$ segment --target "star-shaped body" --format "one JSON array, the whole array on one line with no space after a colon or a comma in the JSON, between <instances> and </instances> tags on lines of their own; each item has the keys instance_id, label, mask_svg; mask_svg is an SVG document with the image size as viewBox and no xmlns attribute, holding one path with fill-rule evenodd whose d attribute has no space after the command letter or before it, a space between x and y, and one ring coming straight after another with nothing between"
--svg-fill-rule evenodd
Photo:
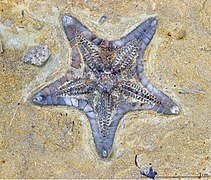
<instances>
[{"instance_id":1,"label":"star-shaped body","mask_svg":"<svg viewBox=\"0 0 211 180\"><path fill-rule=\"evenodd\" d=\"M38 105L65 106L69 106L74 107L84 112L89 120L97 151L100 157L104 158L108 157L112 148L115 132L120 121L125 114L130 111L141 110L153 110L159 113L166 114L179 114L179 107L167 96L155 87L149 82L144 74L144 70L142 62L143 55L146 48L156 31L157 22L155 18L148 19L127 35L117 40L109 41L99 38L74 18L66 15L63 18L63 23L64 29L72 49L72 67L77 69L82 68L84 73L79 77L75 77L70 72L35 94L32 99L34 103Z\"/></svg>"}]
</instances>

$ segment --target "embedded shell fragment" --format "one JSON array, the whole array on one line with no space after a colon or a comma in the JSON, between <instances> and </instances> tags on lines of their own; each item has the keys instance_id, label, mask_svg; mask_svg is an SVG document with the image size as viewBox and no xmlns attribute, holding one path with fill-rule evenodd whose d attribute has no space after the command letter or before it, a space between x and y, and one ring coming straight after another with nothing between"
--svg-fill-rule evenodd
<instances>
[{"instance_id":1,"label":"embedded shell fragment","mask_svg":"<svg viewBox=\"0 0 211 180\"><path fill-rule=\"evenodd\" d=\"M51 54L51 52L47 45L36 45L38 46L34 46L29 49L24 57L23 62L32 64L33 65L40 66L44 65L49 58Z\"/></svg>"}]
</instances>

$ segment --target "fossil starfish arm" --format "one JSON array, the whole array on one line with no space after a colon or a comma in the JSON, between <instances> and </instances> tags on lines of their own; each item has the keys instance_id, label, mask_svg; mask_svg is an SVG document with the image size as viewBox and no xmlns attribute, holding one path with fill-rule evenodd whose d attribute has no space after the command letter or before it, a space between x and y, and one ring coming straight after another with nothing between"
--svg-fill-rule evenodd
<instances>
[{"instance_id":1,"label":"fossil starfish arm","mask_svg":"<svg viewBox=\"0 0 211 180\"><path fill-rule=\"evenodd\" d=\"M116 58L114 58L114 59L111 66L111 71L116 74L121 72L128 68L128 65L132 64L136 59L138 55L138 44L139 44L137 40L134 40L129 42L118 51L118 54Z\"/></svg>"},{"instance_id":2,"label":"fossil starfish arm","mask_svg":"<svg viewBox=\"0 0 211 180\"><path fill-rule=\"evenodd\" d=\"M94 140L98 154L101 158L105 158L108 157L111 151L116 130L120 121L123 117L124 115L130 111L140 110L145 108L146 105L139 102L132 103L128 102L124 102L123 104L119 105L117 111L113 112L112 107L114 104L112 96L110 93L105 92L100 94L99 93L98 102L98 106L96 109L97 112L91 112L91 115L87 115L88 118L90 123Z\"/></svg>"},{"instance_id":3,"label":"fossil starfish arm","mask_svg":"<svg viewBox=\"0 0 211 180\"><path fill-rule=\"evenodd\" d=\"M76 19L73 17L66 15L63 18L63 24L64 30L68 40L69 40L71 48L72 48L72 66L76 68L79 68L81 63L81 59L80 50L86 51L88 47L86 46L88 42L92 44L96 45L100 45L101 44L103 40L95 35L87 28L83 25ZM77 46L81 43L81 47ZM86 55L89 56L89 54Z\"/></svg>"},{"instance_id":4,"label":"fossil starfish arm","mask_svg":"<svg viewBox=\"0 0 211 180\"><path fill-rule=\"evenodd\" d=\"M111 151L116 130L120 121L127 112L131 111L140 110L145 108L145 105L140 103L140 102L133 103L125 102L123 104L119 105L117 111L113 112L112 109L112 105L114 105L114 103L111 94L107 93L102 93L100 95L98 103L99 107L97 108L98 120L98 125L99 129L94 132L93 131L93 135L96 147L98 153L101 158L107 158ZM91 126L93 126L92 122L90 122ZM94 128L92 129L98 129L96 128L98 127Z\"/></svg>"},{"instance_id":5,"label":"fossil starfish arm","mask_svg":"<svg viewBox=\"0 0 211 180\"><path fill-rule=\"evenodd\" d=\"M68 96L75 95L86 94L93 93L96 87L96 85L95 81L87 80L88 79L84 79L78 78L80 79L73 80L67 83L66 83L59 87L59 88L55 94L57 96L65 97Z\"/></svg>"},{"instance_id":6,"label":"fossil starfish arm","mask_svg":"<svg viewBox=\"0 0 211 180\"><path fill-rule=\"evenodd\" d=\"M126 44L132 40L136 39L136 40L144 42L145 46L143 50L145 50L146 47L150 42L154 35L156 31L157 21L155 18L150 18L148 19L135 28L135 29L125 36L117 40L112 41L112 46L117 48L121 48L126 45Z\"/></svg>"},{"instance_id":7,"label":"fossil starfish arm","mask_svg":"<svg viewBox=\"0 0 211 180\"><path fill-rule=\"evenodd\" d=\"M127 66L129 65L135 61L139 55L139 51L140 53L144 52L147 46L150 42L154 35L156 31L157 22L155 18L149 18L135 29L125 36L117 40L112 41L112 46L118 49L118 56L113 60L112 67L112 71L116 73L124 70L129 67Z\"/></svg>"},{"instance_id":8,"label":"fossil starfish arm","mask_svg":"<svg viewBox=\"0 0 211 180\"><path fill-rule=\"evenodd\" d=\"M116 112L112 118L112 120L108 128L109 130L109 132L104 140L99 142L101 142L101 145L97 148L98 152L98 153L101 157L105 158L109 155L112 148L113 143L115 135L115 133L119 123L125 114L129 112L129 111L133 111L145 109L145 105L141 104L140 102L132 103L125 102L124 105L119 106L118 110Z\"/></svg>"},{"instance_id":9,"label":"fossil starfish arm","mask_svg":"<svg viewBox=\"0 0 211 180\"><path fill-rule=\"evenodd\" d=\"M144 51L140 50L139 56L136 62L136 64L135 69L137 78L141 83L146 90L152 95L158 99L160 103L160 105L149 105L147 108L147 109L156 111L160 113L172 115L177 114L179 114L179 108L175 102L169 97L162 92L149 82L147 78L144 73L144 69L143 62Z\"/></svg>"},{"instance_id":10,"label":"fossil starfish arm","mask_svg":"<svg viewBox=\"0 0 211 180\"><path fill-rule=\"evenodd\" d=\"M126 96L132 98L133 101L137 101L145 105L145 109L149 110L153 110L157 112L157 113L168 114L175 114L178 112L173 112L174 108L177 108L177 105L168 97L164 94L162 93L161 95L160 93L157 89L157 92L156 90L149 92L147 88L142 88L128 81L122 81L121 83L120 81L121 86L119 89L120 92Z\"/></svg>"},{"instance_id":11,"label":"fossil starfish arm","mask_svg":"<svg viewBox=\"0 0 211 180\"><path fill-rule=\"evenodd\" d=\"M78 35L77 37L77 41L80 42L78 45L79 48L84 61L85 61L85 64L88 65L88 66L95 75L99 77L100 76L100 72L102 72L104 68L104 66L101 59L98 46L84 38L82 35Z\"/></svg>"},{"instance_id":12,"label":"fossil starfish arm","mask_svg":"<svg viewBox=\"0 0 211 180\"><path fill-rule=\"evenodd\" d=\"M64 29L68 39L70 42L74 41L76 37L76 33L78 33L80 34L89 41L94 43L96 45L100 45L103 40L104 39L99 38L92 32L86 27L80 23L77 19L71 16L65 15L63 18L63 23Z\"/></svg>"},{"instance_id":13,"label":"fossil starfish arm","mask_svg":"<svg viewBox=\"0 0 211 180\"><path fill-rule=\"evenodd\" d=\"M41 90L32 97L32 100L35 104L40 105L62 105L78 107L78 100L76 99L78 95L88 94L94 92L95 86L95 82L89 79L85 79L81 78L73 80L70 74L66 74L66 75L47 86ZM71 99L70 96L74 96ZM79 109L81 108L80 106Z\"/></svg>"},{"instance_id":14,"label":"fossil starfish arm","mask_svg":"<svg viewBox=\"0 0 211 180\"><path fill-rule=\"evenodd\" d=\"M103 92L97 97L99 97L98 100L97 109L99 120L99 124L101 131L102 135L105 136L106 136L108 129L108 127L111 122L112 106L112 97L111 93Z\"/></svg>"},{"instance_id":15,"label":"fossil starfish arm","mask_svg":"<svg viewBox=\"0 0 211 180\"><path fill-rule=\"evenodd\" d=\"M109 126L111 122L112 108L112 97L111 93L105 92L103 92L98 94L98 100L96 108L97 113L98 117L97 120L98 128L98 133L93 133L93 135L97 151L100 157L104 158L108 156L111 150L111 147L107 143L108 138L108 134L110 134L111 130ZM92 123L93 122L90 122L91 126L93 126Z\"/></svg>"}]
</instances>

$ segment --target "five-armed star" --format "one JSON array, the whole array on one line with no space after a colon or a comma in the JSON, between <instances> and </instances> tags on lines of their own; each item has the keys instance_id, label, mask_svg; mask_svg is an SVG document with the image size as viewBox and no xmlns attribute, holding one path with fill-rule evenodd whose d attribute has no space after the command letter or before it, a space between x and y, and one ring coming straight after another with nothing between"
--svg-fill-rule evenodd
<instances>
[{"instance_id":1,"label":"five-armed star","mask_svg":"<svg viewBox=\"0 0 211 180\"><path fill-rule=\"evenodd\" d=\"M69 106L74 107L84 112L89 120L97 151L100 157L104 158L108 157L111 151L116 129L120 121L125 114L130 111L141 110L153 110L159 113L166 114L179 114L179 107L167 96L155 87L149 82L144 74L144 70L142 61L145 49L151 40L156 30L157 21L154 17L148 19L127 35L117 40L111 41L103 40L95 35L77 20L70 16L64 15L63 22L64 29L72 49L72 69L78 70L82 70L83 74L76 76L77 73L69 72L67 74L41 90L33 96L32 100L36 105Z\"/></svg>"}]
</instances>

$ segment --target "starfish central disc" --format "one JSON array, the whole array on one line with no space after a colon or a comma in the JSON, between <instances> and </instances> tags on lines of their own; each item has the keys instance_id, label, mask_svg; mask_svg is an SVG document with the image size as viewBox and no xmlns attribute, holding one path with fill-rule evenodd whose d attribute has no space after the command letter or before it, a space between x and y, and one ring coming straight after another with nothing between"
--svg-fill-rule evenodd
<instances>
[{"instance_id":1,"label":"starfish central disc","mask_svg":"<svg viewBox=\"0 0 211 180\"><path fill-rule=\"evenodd\" d=\"M102 74L100 78L98 80L98 91L102 92L106 92L108 93L113 91L114 87L114 84L115 86L117 80L116 79L115 75L113 75L109 72L105 72L107 73Z\"/></svg>"}]
</instances>

